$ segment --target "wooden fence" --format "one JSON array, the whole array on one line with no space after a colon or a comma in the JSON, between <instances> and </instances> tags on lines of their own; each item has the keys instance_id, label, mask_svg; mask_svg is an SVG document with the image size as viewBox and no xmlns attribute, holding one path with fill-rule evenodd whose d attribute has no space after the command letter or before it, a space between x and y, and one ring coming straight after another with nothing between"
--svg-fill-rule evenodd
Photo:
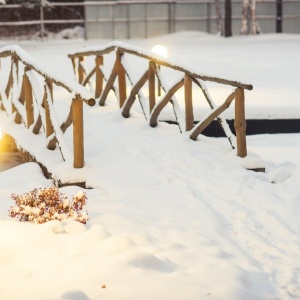
<instances>
[{"instance_id":1,"label":"wooden fence","mask_svg":"<svg viewBox=\"0 0 300 300\"><path fill-rule=\"evenodd\" d=\"M17 36L21 34L29 35L35 32L42 38L50 31L81 25L85 30L85 39L114 39L147 38L182 31L201 31L216 34L219 30L217 23L216 7L214 0L150 0L120 0L118 1L90 1L78 2L24 1L20 4L0 4L0 32L8 36ZM263 33L276 33L276 0L261 0L256 2L256 18ZM299 10L300 0L286 0L282 2L283 12L281 17L284 33L300 33L300 17ZM232 0L232 30L234 35L239 34L242 26L242 0ZM222 14L224 20L224 1L220 1Z\"/></svg>"},{"instance_id":2,"label":"wooden fence","mask_svg":"<svg viewBox=\"0 0 300 300\"><path fill-rule=\"evenodd\" d=\"M125 118L129 117L131 108L135 101L137 95L146 120L149 122L150 126L155 127L158 123L158 118L162 110L168 103L172 104L175 117L179 126L181 132L188 132L189 136L192 140L196 140L198 136L214 119L218 120L233 148L237 147L237 155L244 158L247 154L246 139L246 128L244 98L244 89L252 90L252 85L216 77L212 77L199 74L165 60L158 56L139 48L124 44L125 43L116 42L101 48L73 52L68 55L72 62L78 81L84 86L88 85L95 98L99 105L104 105L111 90L116 94L122 114ZM212 111L198 123L194 125L193 90L194 84L204 96ZM234 87L234 91L229 94L222 105L217 107L208 90L204 82L205 81ZM148 62L148 66L144 73L137 79L134 72L126 56L133 56L141 58ZM235 104L235 121L236 141L225 119L222 114L230 105L234 100ZM176 71L181 74L181 79L171 85L168 84L161 71L162 68L168 68ZM184 113L180 107L176 98L175 93L182 88L184 89ZM113 66L110 72L107 67L104 58L115 51L115 57ZM89 70L86 60L94 56L93 65ZM143 87L148 86L148 97L144 96ZM132 85L130 91L127 95L128 85Z\"/></svg>"},{"instance_id":3,"label":"wooden fence","mask_svg":"<svg viewBox=\"0 0 300 300\"><path fill-rule=\"evenodd\" d=\"M2 110L18 124L22 125L35 135L44 135L46 147L50 150L54 150L57 146L64 161L68 161L73 160L73 168L82 168L84 165L83 117L83 103L93 106L95 102L91 93L76 82L58 79L57 76L51 75L47 72L22 49L16 46L0 48L0 61L3 67L4 60L10 60L10 72L4 71L0 68L1 76L6 78L1 81L8 83L5 85L0 84L0 106ZM67 118L61 123L59 123L55 113L53 90L54 86L61 87L66 93L72 97ZM64 135L66 131L73 123L73 153L69 148L65 140Z\"/></svg>"}]
</instances>

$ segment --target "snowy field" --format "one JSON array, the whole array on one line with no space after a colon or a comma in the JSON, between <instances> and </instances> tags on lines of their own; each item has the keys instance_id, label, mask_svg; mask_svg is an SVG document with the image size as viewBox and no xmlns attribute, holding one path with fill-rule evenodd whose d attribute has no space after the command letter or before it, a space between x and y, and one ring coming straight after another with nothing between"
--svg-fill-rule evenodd
<instances>
[{"instance_id":1,"label":"snowy field","mask_svg":"<svg viewBox=\"0 0 300 300\"><path fill-rule=\"evenodd\" d=\"M195 142L180 134L176 126L162 123L154 129L147 125L142 115L135 111L129 119L123 119L113 98L105 107L86 108L87 120L85 127L88 185L95 188L85 191L88 198L87 210L90 218L86 226L75 222L51 222L41 225L22 223L8 217L8 210L13 203L9 196L13 193L21 194L35 188L52 186L52 182L44 178L39 167L33 163L23 164L0 173L0 299L61 299L76 300L99 299L144 300L253 299L300 299L300 158L300 134L249 136L247 140L250 157L260 156L266 168L266 173L255 173L244 169L245 160L238 158L226 139L201 137ZM253 83L254 89L246 93L246 118L300 118L299 54L300 35L263 35L255 37L235 37L228 39L201 33L187 32L145 40L131 40L126 42L148 49L157 44L167 46L170 60L202 73ZM111 41L56 40L43 42L33 41L15 42L52 72L68 77L73 76L71 65L66 53L79 48L104 45ZM70 196L78 192L79 187L65 187L60 190ZM7 41L0 41L0 47L8 45ZM222 92L214 90L216 97ZM202 105L197 108L201 115ZM227 118L233 113L229 109Z\"/></svg>"}]
</instances>

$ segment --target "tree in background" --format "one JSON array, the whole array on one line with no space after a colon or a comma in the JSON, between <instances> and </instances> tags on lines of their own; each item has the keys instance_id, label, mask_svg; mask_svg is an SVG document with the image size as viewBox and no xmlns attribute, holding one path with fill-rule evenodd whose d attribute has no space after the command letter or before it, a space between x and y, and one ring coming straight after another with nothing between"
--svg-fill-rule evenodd
<instances>
[{"instance_id":1,"label":"tree in background","mask_svg":"<svg viewBox=\"0 0 300 300\"><path fill-rule=\"evenodd\" d=\"M218 32L222 37L224 34L224 28L222 20L222 18L221 5L220 0L215 0L215 7L217 19L217 28Z\"/></svg>"},{"instance_id":2,"label":"tree in background","mask_svg":"<svg viewBox=\"0 0 300 300\"><path fill-rule=\"evenodd\" d=\"M282 6L282 0L276 0L276 33L282 33L282 13L283 15Z\"/></svg>"},{"instance_id":3,"label":"tree in background","mask_svg":"<svg viewBox=\"0 0 300 300\"><path fill-rule=\"evenodd\" d=\"M242 23L241 34L258 34L262 31L261 30L256 19L256 0L244 0L243 2L242 19Z\"/></svg>"},{"instance_id":4,"label":"tree in background","mask_svg":"<svg viewBox=\"0 0 300 300\"><path fill-rule=\"evenodd\" d=\"M42 25L34 23L34 22L42 20L72 20L76 19L80 20L84 19L84 6L55 6L51 3L60 2L83 2L83 0L0 0L0 18L1 22L33 22L31 25L21 26L8 25L0 27L0 34L1 38L16 36L21 37L44 36L48 33L55 33L68 28L78 25L78 23L64 23L42 24ZM14 8L7 8L11 4L19 4L19 6Z\"/></svg>"},{"instance_id":5,"label":"tree in background","mask_svg":"<svg viewBox=\"0 0 300 300\"><path fill-rule=\"evenodd\" d=\"M231 0L225 0L225 16L224 35L225 37L229 37L232 36L232 9Z\"/></svg>"}]
</instances>

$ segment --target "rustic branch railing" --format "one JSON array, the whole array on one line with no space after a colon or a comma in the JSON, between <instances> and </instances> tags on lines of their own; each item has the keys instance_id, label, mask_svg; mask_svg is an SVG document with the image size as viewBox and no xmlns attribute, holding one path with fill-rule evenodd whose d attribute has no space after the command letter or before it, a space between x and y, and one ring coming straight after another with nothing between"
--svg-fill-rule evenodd
<instances>
[{"instance_id":1,"label":"rustic branch railing","mask_svg":"<svg viewBox=\"0 0 300 300\"><path fill-rule=\"evenodd\" d=\"M3 77L8 75L6 85L0 85L0 102L1 108L9 116L13 118L15 123L22 124L35 135L44 133L45 137L46 146L49 150L53 150L58 146L59 150L64 161L72 161L74 168L82 168L84 164L83 118L82 106L84 102L90 106L94 106L95 102L91 93L76 82L58 79L57 76L51 76L49 72L45 72L24 50L17 46L8 46L0 49L0 61L3 65L5 59L9 60L10 71L0 69L1 75ZM54 107L53 85L61 87L70 95L72 99L68 116L61 124L58 121ZM73 123L73 154L70 150L65 140L64 135L66 131Z\"/></svg>"},{"instance_id":2,"label":"rustic branch railing","mask_svg":"<svg viewBox=\"0 0 300 300\"><path fill-rule=\"evenodd\" d=\"M99 105L104 105L110 91L113 90L117 96L123 117L129 117L131 108L134 103L137 95L146 119L153 128L158 124L158 117L165 106L170 102L173 106L173 111L181 132L188 131L191 139L196 140L198 136L214 119L218 120L233 148L237 147L237 155L244 158L247 154L246 141L246 128L244 98L244 90L252 90L252 85L216 77L201 75L180 66L171 63L154 54L138 48L117 41L102 48L86 50L73 52L68 55L72 62L77 79L83 86L89 85ZM201 121L194 126L193 100L192 89L193 84L198 87L208 103L212 112ZM204 81L231 86L234 90L221 106L217 107L209 93ZM127 55L132 55L149 61L147 70L138 78L134 78L130 71L132 69L126 58ZM233 135L225 119L222 114L230 105L233 100L235 100L235 119L236 143ZM180 72L182 75L181 79L169 86L163 77L161 70L162 67L168 68ZM104 56L115 51L115 60L110 75L104 64ZM180 88L184 88L184 104L185 108L183 114L176 99L175 94ZM94 64L90 71L85 62L88 57L95 57ZM145 97L142 89L148 81L148 97ZM127 96L128 82L131 86L131 91ZM160 97L161 89L165 92ZM115 82L118 76L117 85Z\"/></svg>"}]
</instances>

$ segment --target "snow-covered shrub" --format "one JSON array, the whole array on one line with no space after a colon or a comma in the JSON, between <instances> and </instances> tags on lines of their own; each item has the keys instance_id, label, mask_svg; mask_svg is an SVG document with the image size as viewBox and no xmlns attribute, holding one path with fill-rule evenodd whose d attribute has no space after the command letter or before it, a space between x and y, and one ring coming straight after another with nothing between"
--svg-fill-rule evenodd
<instances>
[{"instance_id":1,"label":"snow-covered shrub","mask_svg":"<svg viewBox=\"0 0 300 300\"><path fill-rule=\"evenodd\" d=\"M11 197L15 202L16 205L11 207L9 211L9 217L18 218L21 222L44 223L53 220L59 220L72 219L85 224L88 219L88 215L86 211L82 211L83 206L87 203L87 199L86 194L80 191L70 199L64 194L60 193L58 188L54 187L49 188L40 188L21 195L12 194Z\"/></svg>"}]
</instances>

